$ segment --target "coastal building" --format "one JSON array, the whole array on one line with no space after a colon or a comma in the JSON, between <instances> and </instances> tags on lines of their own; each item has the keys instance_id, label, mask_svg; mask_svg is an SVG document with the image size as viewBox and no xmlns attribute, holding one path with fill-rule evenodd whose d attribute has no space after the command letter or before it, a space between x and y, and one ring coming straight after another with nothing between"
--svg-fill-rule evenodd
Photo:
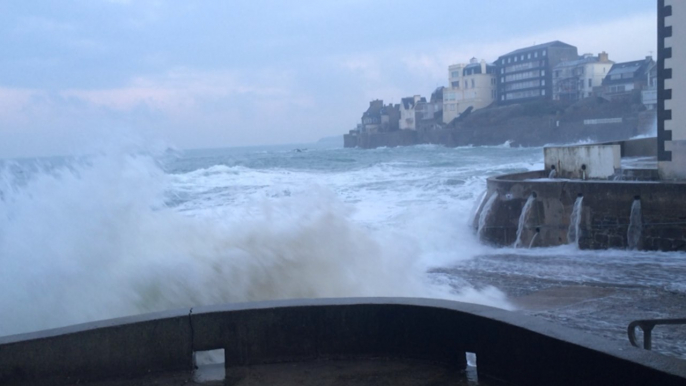
<instances>
[{"instance_id":1,"label":"coastal building","mask_svg":"<svg viewBox=\"0 0 686 386\"><path fill-rule=\"evenodd\" d=\"M615 63L603 80L600 94L605 98L611 100L631 94L636 90L641 91L648 83L649 70L655 63L651 56L647 56L645 59L620 63Z\"/></svg>"},{"instance_id":2,"label":"coastal building","mask_svg":"<svg viewBox=\"0 0 686 386\"><path fill-rule=\"evenodd\" d=\"M613 66L614 62L610 61L607 53L603 52L595 56L586 53L576 60L563 61L553 67L552 88L552 100L569 100L574 101L592 96L594 89L601 85L603 80Z\"/></svg>"},{"instance_id":3,"label":"coastal building","mask_svg":"<svg viewBox=\"0 0 686 386\"><path fill-rule=\"evenodd\" d=\"M657 67L658 69L657 63L653 63L650 67L647 72L646 79L647 83L642 92L641 98L642 102L648 110L653 110L657 108Z\"/></svg>"},{"instance_id":4,"label":"coastal building","mask_svg":"<svg viewBox=\"0 0 686 386\"><path fill-rule=\"evenodd\" d=\"M552 99L552 68L561 62L578 59L577 47L558 41L554 41L516 50L499 57L495 64L498 66L497 87L498 103L502 105L540 99Z\"/></svg>"},{"instance_id":5,"label":"coastal building","mask_svg":"<svg viewBox=\"0 0 686 386\"><path fill-rule=\"evenodd\" d=\"M387 132L399 130L400 110L399 105L391 105L393 104L384 105L383 100L377 100L371 101L369 107L363 114L361 120L361 132L366 132L370 133L379 132Z\"/></svg>"},{"instance_id":6,"label":"coastal building","mask_svg":"<svg viewBox=\"0 0 686 386\"><path fill-rule=\"evenodd\" d=\"M658 171L661 179L686 179L686 111L683 107L686 103L686 3L680 0L658 0L658 62L657 67L658 77L657 92L658 96L657 111Z\"/></svg>"},{"instance_id":7,"label":"coastal building","mask_svg":"<svg viewBox=\"0 0 686 386\"><path fill-rule=\"evenodd\" d=\"M418 95L411 97L402 98L399 107L399 128L409 130L430 130L438 127L442 121L443 111L443 87L438 87L432 94L430 100Z\"/></svg>"},{"instance_id":8,"label":"coastal building","mask_svg":"<svg viewBox=\"0 0 686 386\"><path fill-rule=\"evenodd\" d=\"M416 108L418 104L422 105L426 104L426 98L419 95L413 95L415 96L402 98L401 101L399 110L400 114L399 128L402 130L416 130ZM424 108L420 107L420 111Z\"/></svg>"},{"instance_id":9,"label":"coastal building","mask_svg":"<svg viewBox=\"0 0 686 386\"><path fill-rule=\"evenodd\" d=\"M467 109L471 107L475 110L488 106L496 100L496 93L497 87L496 83L497 71L496 65L492 64L487 64L483 59L479 62L476 58L472 58L469 64L456 64L449 66L448 70L449 76L449 87L443 89L443 122L447 124L451 122Z\"/></svg>"}]
</instances>

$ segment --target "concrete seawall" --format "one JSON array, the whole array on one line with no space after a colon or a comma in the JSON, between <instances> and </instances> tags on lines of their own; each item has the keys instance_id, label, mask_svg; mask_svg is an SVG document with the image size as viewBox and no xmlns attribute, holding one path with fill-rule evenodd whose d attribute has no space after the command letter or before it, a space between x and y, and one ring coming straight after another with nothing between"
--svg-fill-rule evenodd
<instances>
[{"instance_id":1,"label":"concrete seawall","mask_svg":"<svg viewBox=\"0 0 686 386\"><path fill-rule=\"evenodd\" d=\"M645 250L686 251L686 207L680 204L686 195L686 182L630 181L589 180L569 179L547 179L549 171L537 171L490 178L487 183L487 198L497 192L497 197L485 218L485 226L480 232L484 242L502 246L513 245L516 241L519 218L525 203L533 193L536 197L525 220L521 235L522 245L527 246L537 232L534 246L551 246L569 243L567 236L574 203L579 195L583 195L578 246L583 249L625 248L629 245L627 237L632 205L635 199L640 199L641 213L641 233L637 248ZM477 214L478 219L484 209L482 205ZM477 220L473 226L478 229Z\"/></svg>"},{"instance_id":2,"label":"concrete seawall","mask_svg":"<svg viewBox=\"0 0 686 386\"><path fill-rule=\"evenodd\" d=\"M525 385L614 385L682 385L686 380L686 368L683 361L609 341L550 324L539 319L482 306L440 300L387 298L298 300L237 304L198 308L91 323L65 328L0 338L0 385L66 385L112 378L134 378L157 372L191 371L192 352L224 348L227 376L242 378L250 366L288 362L305 362L351 358L398 358L423 362L441 363L449 367L464 368L466 351L476 353L479 373Z\"/></svg>"}]
</instances>

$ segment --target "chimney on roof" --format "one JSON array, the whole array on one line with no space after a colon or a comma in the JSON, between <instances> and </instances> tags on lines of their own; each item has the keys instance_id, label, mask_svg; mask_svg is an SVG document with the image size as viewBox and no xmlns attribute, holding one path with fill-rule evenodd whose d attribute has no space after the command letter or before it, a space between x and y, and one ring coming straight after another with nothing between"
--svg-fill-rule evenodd
<instances>
[{"instance_id":1,"label":"chimney on roof","mask_svg":"<svg viewBox=\"0 0 686 386\"><path fill-rule=\"evenodd\" d=\"M474 57L470 59L470 64L474 64L478 62L478 60Z\"/></svg>"},{"instance_id":2,"label":"chimney on roof","mask_svg":"<svg viewBox=\"0 0 686 386\"><path fill-rule=\"evenodd\" d=\"M652 55L649 55L645 57L646 62L647 61L651 61L652 59Z\"/></svg>"},{"instance_id":3,"label":"chimney on roof","mask_svg":"<svg viewBox=\"0 0 686 386\"><path fill-rule=\"evenodd\" d=\"M605 62L609 61L609 55L604 51L598 54L599 63L600 62Z\"/></svg>"}]
</instances>

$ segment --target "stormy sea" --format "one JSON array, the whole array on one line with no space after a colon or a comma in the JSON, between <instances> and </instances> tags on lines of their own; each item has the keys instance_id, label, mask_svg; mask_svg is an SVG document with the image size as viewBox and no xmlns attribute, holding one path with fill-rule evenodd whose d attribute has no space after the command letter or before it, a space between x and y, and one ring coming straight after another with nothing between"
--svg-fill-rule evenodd
<instances>
[{"instance_id":1,"label":"stormy sea","mask_svg":"<svg viewBox=\"0 0 686 386\"><path fill-rule=\"evenodd\" d=\"M508 146L447 148L433 145L367 150L320 144L183 151L141 146L116 146L81 156L9 160L0 160L0 336L162 310L221 303L290 298L380 296L443 298L492 306L545 319L554 323L620 341L626 341L626 326L634 319L683 317L686 303L686 254L620 250L580 251L573 245L550 248L496 248L481 244L471 224L489 176L544 168L542 148L515 148ZM658 327L654 331L653 348L665 354L686 358L686 332L683 327Z\"/></svg>"}]
</instances>

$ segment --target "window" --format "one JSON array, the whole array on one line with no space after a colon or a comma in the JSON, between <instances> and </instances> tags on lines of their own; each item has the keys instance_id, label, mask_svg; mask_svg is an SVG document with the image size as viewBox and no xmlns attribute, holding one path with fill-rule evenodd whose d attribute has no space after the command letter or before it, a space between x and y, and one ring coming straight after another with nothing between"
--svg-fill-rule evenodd
<instances>
[{"instance_id":1,"label":"window","mask_svg":"<svg viewBox=\"0 0 686 386\"><path fill-rule=\"evenodd\" d=\"M452 71L451 73L451 77L454 78L458 78L459 76L459 71Z\"/></svg>"},{"instance_id":2,"label":"window","mask_svg":"<svg viewBox=\"0 0 686 386\"><path fill-rule=\"evenodd\" d=\"M453 81L451 84L453 88L459 88L459 83L461 82L457 81Z\"/></svg>"},{"instance_id":3,"label":"window","mask_svg":"<svg viewBox=\"0 0 686 386\"><path fill-rule=\"evenodd\" d=\"M541 95L545 95L545 89L544 89L542 90L541 91Z\"/></svg>"},{"instance_id":4,"label":"window","mask_svg":"<svg viewBox=\"0 0 686 386\"><path fill-rule=\"evenodd\" d=\"M534 57L537 58L538 56L538 52L534 52Z\"/></svg>"},{"instance_id":5,"label":"window","mask_svg":"<svg viewBox=\"0 0 686 386\"><path fill-rule=\"evenodd\" d=\"M547 52L548 51L543 50L542 52L542 56L546 56Z\"/></svg>"},{"instance_id":6,"label":"window","mask_svg":"<svg viewBox=\"0 0 686 386\"><path fill-rule=\"evenodd\" d=\"M473 79L471 79L471 87L474 88L475 88L475 80Z\"/></svg>"},{"instance_id":7,"label":"window","mask_svg":"<svg viewBox=\"0 0 686 386\"><path fill-rule=\"evenodd\" d=\"M528 69L531 69L537 67L538 62L526 62L524 63L511 65L504 68L504 72L506 73Z\"/></svg>"},{"instance_id":8,"label":"window","mask_svg":"<svg viewBox=\"0 0 686 386\"><path fill-rule=\"evenodd\" d=\"M539 77L539 71L537 70L533 70L535 71L530 71L518 73L513 74L505 76L504 78L501 78L501 82L503 82L507 81L507 82L527 79Z\"/></svg>"},{"instance_id":9,"label":"window","mask_svg":"<svg viewBox=\"0 0 686 386\"><path fill-rule=\"evenodd\" d=\"M502 96L502 100L506 100L504 99L510 100L528 98L537 97L541 95L541 94L540 90L536 89L534 90L530 90L514 92L506 94L506 96Z\"/></svg>"},{"instance_id":10,"label":"window","mask_svg":"<svg viewBox=\"0 0 686 386\"><path fill-rule=\"evenodd\" d=\"M525 57L522 53L521 58L522 62L523 61Z\"/></svg>"},{"instance_id":11,"label":"window","mask_svg":"<svg viewBox=\"0 0 686 386\"><path fill-rule=\"evenodd\" d=\"M588 80L588 86L589 88L592 87L592 80L590 77Z\"/></svg>"},{"instance_id":12,"label":"window","mask_svg":"<svg viewBox=\"0 0 686 386\"><path fill-rule=\"evenodd\" d=\"M545 70L541 70L541 75L542 77L545 76Z\"/></svg>"},{"instance_id":13,"label":"window","mask_svg":"<svg viewBox=\"0 0 686 386\"><path fill-rule=\"evenodd\" d=\"M536 80L523 81L525 82L510 83L505 85L504 88L505 91L509 91L522 89L540 87L541 83L538 79L534 79Z\"/></svg>"},{"instance_id":14,"label":"window","mask_svg":"<svg viewBox=\"0 0 686 386\"><path fill-rule=\"evenodd\" d=\"M515 63L516 61L517 63L518 58L516 55L514 58Z\"/></svg>"},{"instance_id":15,"label":"window","mask_svg":"<svg viewBox=\"0 0 686 386\"><path fill-rule=\"evenodd\" d=\"M527 59L531 59L531 54L530 52L527 56Z\"/></svg>"},{"instance_id":16,"label":"window","mask_svg":"<svg viewBox=\"0 0 686 386\"><path fill-rule=\"evenodd\" d=\"M545 86L545 79L541 80L541 85L544 86Z\"/></svg>"}]
</instances>

